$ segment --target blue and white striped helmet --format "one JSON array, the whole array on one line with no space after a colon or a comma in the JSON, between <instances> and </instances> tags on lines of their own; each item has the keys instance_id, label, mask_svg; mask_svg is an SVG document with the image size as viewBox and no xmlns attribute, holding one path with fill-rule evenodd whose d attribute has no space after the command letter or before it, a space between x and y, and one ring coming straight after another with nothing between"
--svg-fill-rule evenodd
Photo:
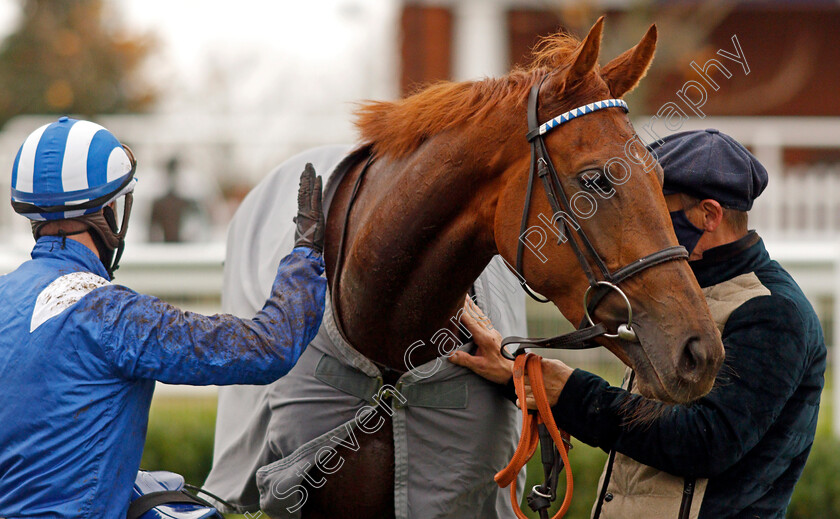
<instances>
[{"instance_id":1,"label":"blue and white striped helmet","mask_svg":"<svg viewBox=\"0 0 840 519\"><path fill-rule=\"evenodd\" d=\"M15 211L32 220L41 221L73 218L97 212L117 198L133 191L136 181L135 177L136 163L130 150L119 142L113 134L103 127L92 122L62 117L56 122L42 126L29 135L19 150L14 162L12 177L11 201Z\"/></svg>"}]
</instances>

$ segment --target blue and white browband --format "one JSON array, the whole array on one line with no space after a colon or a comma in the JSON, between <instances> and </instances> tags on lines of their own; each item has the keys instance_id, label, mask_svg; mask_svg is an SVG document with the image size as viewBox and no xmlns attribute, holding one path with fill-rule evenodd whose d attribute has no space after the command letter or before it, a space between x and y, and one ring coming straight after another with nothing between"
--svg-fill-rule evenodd
<instances>
[{"instance_id":1,"label":"blue and white browband","mask_svg":"<svg viewBox=\"0 0 840 519\"><path fill-rule=\"evenodd\" d=\"M622 108L625 112L629 112L629 108L625 101L618 99L608 99L600 101L594 102L574 109L564 113L540 125L538 134L543 135L559 126L580 116L594 112L605 108L616 107Z\"/></svg>"}]
</instances>

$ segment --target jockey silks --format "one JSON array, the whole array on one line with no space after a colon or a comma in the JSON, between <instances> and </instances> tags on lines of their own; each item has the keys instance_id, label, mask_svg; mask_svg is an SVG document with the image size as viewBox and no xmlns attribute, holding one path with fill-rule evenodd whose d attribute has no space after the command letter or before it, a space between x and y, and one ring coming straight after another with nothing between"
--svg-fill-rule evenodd
<instances>
[{"instance_id":1,"label":"jockey silks","mask_svg":"<svg viewBox=\"0 0 840 519\"><path fill-rule=\"evenodd\" d=\"M212 385L270 383L288 372L317 331L321 321L326 287L321 256L301 247L281 261L270 297L254 319L241 319L228 315L205 316L180 310L160 300L109 282L104 266L90 249L71 239L44 236L38 240L30 259L13 272L0 277L0 299L3 303L0 334L0 517L125 518L145 439L150 404L156 380L177 384Z\"/></svg>"}]
</instances>

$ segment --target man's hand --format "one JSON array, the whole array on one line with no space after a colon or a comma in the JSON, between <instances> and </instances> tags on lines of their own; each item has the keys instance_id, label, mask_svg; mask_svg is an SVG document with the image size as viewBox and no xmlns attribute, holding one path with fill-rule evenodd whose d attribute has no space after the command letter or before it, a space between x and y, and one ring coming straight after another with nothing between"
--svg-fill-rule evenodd
<instances>
[{"instance_id":1,"label":"man's hand","mask_svg":"<svg viewBox=\"0 0 840 519\"><path fill-rule=\"evenodd\" d=\"M506 384L512 376L513 362L504 358L500 352L502 338L498 331L494 329L490 320L468 296L465 301L461 321L472 335L477 347L475 356L463 351L455 351L448 359L453 363L470 369L477 374L493 382L500 384Z\"/></svg>"},{"instance_id":2,"label":"man's hand","mask_svg":"<svg viewBox=\"0 0 840 519\"><path fill-rule=\"evenodd\" d=\"M325 227L325 222L322 207L322 180L320 176L316 177L315 170L311 163L307 163L301 175L298 196L298 214L293 220L297 224L295 234L295 247L308 247L318 252L323 252Z\"/></svg>"},{"instance_id":3,"label":"man's hand","mask_svg":"<svg viewBox=\"0 0 840 519\"><path fill-rule=\"evenodd\" d=\"M543 373L544 385L549 406L554 406L557 402L561 392L565 384L574 370L560 360L541 358L541 362ZM526 374L524 381L524 385L526 396L526 403L529 410L536 410L537 408L529 378ZM517 406L521 408L521 402L517 401Z\"/></svg>"}]
</instances>

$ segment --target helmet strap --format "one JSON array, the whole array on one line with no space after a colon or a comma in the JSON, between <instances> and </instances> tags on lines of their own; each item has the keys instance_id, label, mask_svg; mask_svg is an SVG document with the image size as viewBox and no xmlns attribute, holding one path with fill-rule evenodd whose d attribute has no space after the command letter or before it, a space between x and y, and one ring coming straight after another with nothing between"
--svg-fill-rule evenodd
<instances>
[{"instance_id":1,"label":"helmet strap","mask_svg":"<svg viewBox=\"0 0 840 519\"><path fill-rule=\"evenodd\" d=\"M110 279L113 280L114 276L112 267L114 254L114 249L107 246L98 232L94 232L91 226L90 233L91 237L96 247L99 258L107 272Z\"/></svg>"},{"instance_id":2,"label":"helmet strap","mask_svg":"<svg viewBox=\"0 0 840 519\"><path fill-rule=\"evenodd\" d=\"M54 235L62 238L61 246L62 250L66 248L66 240L67 236L79 235L88 232L89 229L86 227L72 231L61 229L57 230ZM31 221L31 228L33 236L36 241L42 236L41 232L48 224L53 223L50 221Z\"/></svg>"},{"instance_id":3,"label":"helmet strap","mask_svg":"<svg viewBox=\"0 0 840 519\"><path fill-rule=\"evenodd\" d=\"M100 234L108 236L108 252L107 256L99 255L111 280L114 280L114 272L119 268L119 264L125 247L125 239L133 203L133 194L129 192L125 196L125 202L122 221L118 229L116 226L116 218L113 209L107 205L99 214L100 215L99 224L95 228ZM101 225L102 221L108 227L106 228Z\"/></svg>"}]
</instances>

